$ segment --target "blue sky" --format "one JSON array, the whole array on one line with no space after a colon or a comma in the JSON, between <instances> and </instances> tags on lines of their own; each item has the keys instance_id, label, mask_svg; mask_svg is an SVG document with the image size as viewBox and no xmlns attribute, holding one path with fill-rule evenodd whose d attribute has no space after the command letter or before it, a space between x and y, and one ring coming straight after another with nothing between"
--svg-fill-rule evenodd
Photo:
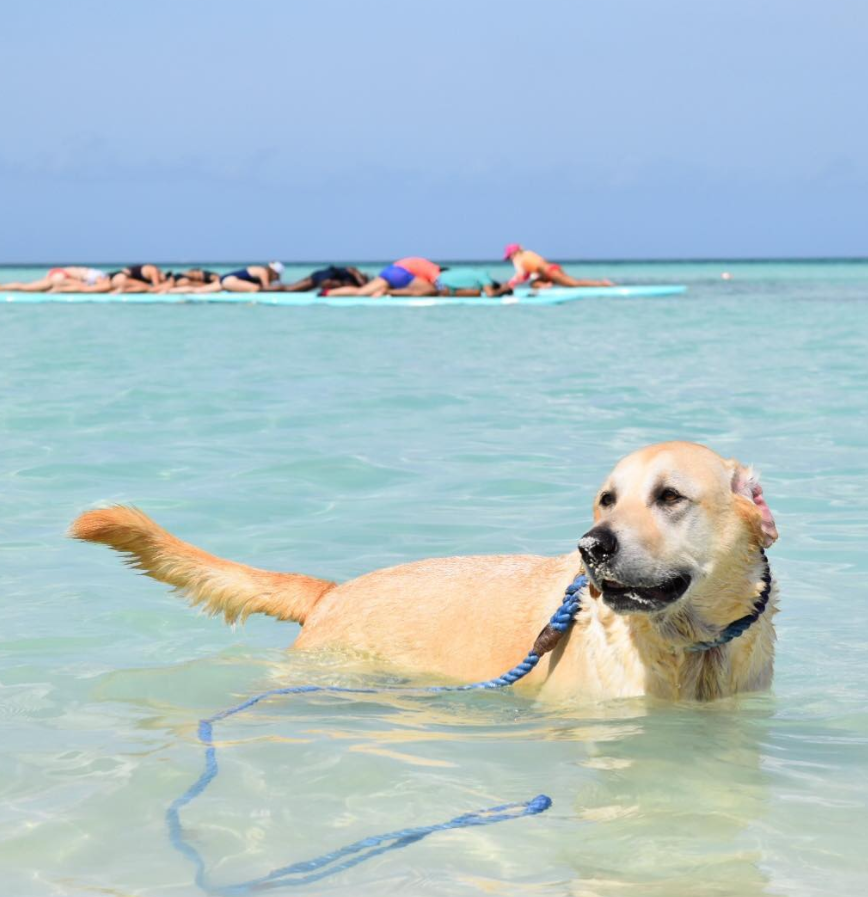
<instances>
[{"instance_id":1,"label":"blue sky","mask_svg":"<svg viewBox=\"0 0 868 897\"><path fill-rule=\"evenodd\" d=\"M262 259L383 259L416 253L441 258L489 258L514 239L556 258L868 256L868 51L868 4L858 0L539 0L532 4L503 0L244 0L126 0L122 2L5 0L0 18L0 262Z\"/></svg>"}]
</instances>

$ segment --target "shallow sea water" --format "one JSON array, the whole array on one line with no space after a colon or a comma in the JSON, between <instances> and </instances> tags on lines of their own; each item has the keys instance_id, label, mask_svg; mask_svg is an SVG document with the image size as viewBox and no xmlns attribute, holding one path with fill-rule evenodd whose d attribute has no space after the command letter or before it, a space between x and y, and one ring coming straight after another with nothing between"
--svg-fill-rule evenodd
<instances>
[{"instance_id":1,"label":"shallow sea water","mask_svg":"<svg viewBox=\"0 0 868 897\"><path fill-rule=\"evenodd\" d=\"M234 630L189 610L158 583L132 574L110 551L65 540L64 529L79 511L108 502L135 502L178 535L221 555L264 567L346 578L377 567L431 555L567 551L588 526L593 492L616 458L645 443L672 438L693 439L758 466L782 536L769 554L783 591L774 692L699 706L637 700L545 708L514 694L343 697L314 695L275 701L221 725L221 777L182 815L216 882L231 883L376 833L445 820L465 811L548 793L555 803L545 815L487 828L437 834L295 893L642 897L863 894L868 888L868 557L868 264L710 264L608 266L624 282L688 282L686 296L654 300L589 300L547 309L280 309L257 307L0 307L0 458L0 876L7 895L192 895L192 865L167 844L164 810L200 773L196 721L265 688L302 683L356 685L386 680L354 659L286 654L298 627L260 618Z\"/></svg>"}]
</instances>

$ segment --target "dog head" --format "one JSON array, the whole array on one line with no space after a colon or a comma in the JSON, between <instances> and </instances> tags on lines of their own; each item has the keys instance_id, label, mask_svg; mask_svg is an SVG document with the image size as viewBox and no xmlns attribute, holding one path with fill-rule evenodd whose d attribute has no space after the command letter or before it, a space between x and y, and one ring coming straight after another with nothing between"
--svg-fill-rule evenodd
<instances>
[{"instance_id":1,"label":"dog head","mask_svg":"<svg viewBox=\"0 0 868 897\"><path fill-rule=\"evenodd\" d=\"M673 442L650 446L622 459L607 478L594 501L594 527L580 539L579 547L592 587L601 594L605 604L618 613L657 613L682 604L701 594L706 584L730 580L756 557L759 548L769 547L777 538L777 529L754 472L735 460L726 460L707 448L693 443Z\"/></svg>"}]
</instances>

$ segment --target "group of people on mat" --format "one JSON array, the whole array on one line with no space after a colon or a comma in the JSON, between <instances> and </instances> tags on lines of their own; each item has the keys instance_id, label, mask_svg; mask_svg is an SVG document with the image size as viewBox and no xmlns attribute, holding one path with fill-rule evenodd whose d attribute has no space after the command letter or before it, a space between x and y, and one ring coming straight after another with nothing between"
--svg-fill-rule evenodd
<instances>
[{"instance_id":1,"label":"group of people on mat","mask_svg":"<svg viewBox=\"0 0 868 897\"><path fill-rule=\"evenodd\" d=\"M112 271L80 266L57 267L50 269L44 277L35 281L0 284L0 290L28 292L123 293L177 293L230 291L245 292L280 289L280 278L285 266L276 260L266 265L253 265L221 275L201 268L194 268L179 272L166 271L154 264L139 264Z\"/></svg>"},{"instance_id":2,"label":"group of people on mat","mask_svg":"<svg viewBox=\"0 0 868 897\"><path fill-rule=\"evenodd\" d=\"M32 292L122 293L127 292L185 293L248 292L316 292L321 295L342 296L499 296L511 294L515 288L525 284L537 290L553 286L570 287L611 286L611 281L578 279L566 273L560 266L514 242L505 248L504 259L512 262L515 272L505 284L495 281L484 269L468 266L446 267L421 257L405 257L397 260L372 277L356 268L332 265L314 271L306 277L288 285L281 282L284 266L279 260L263 265L252 265L223 274L199 268L179 272L165 271L153 264L133 265L113 271L77 266L53 268L41 279L28 283L0 284L0 290Z\"/></svg>"}]
</instances>

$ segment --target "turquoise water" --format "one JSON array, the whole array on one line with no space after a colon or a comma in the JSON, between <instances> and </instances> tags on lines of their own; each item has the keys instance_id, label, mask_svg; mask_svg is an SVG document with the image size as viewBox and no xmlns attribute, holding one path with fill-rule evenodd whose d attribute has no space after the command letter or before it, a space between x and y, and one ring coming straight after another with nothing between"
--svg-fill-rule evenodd
<instances>
[{"instance_id":1,"label":"turquoise water","mask_svg":"<svg viewBox=\"0 0 868 897\"><path fill-rule=\"evenodd\" d=\"M656 300L593 300L545 309L280 310L262 307L0 307L2 460L0 686L0 874L8 895L195 895L191 866L166 843L164 810L200 773L195 721L260 689L302 682L359 684L383 677L346 658L287 655L297 627L257 618L235 631L189 610L161 585L131 573L108 550L66 541L62 532L76 513L104 502L134 502L178 534L212 551L264 567L346 578L380 566L435 554L568 551L587 527L593 490L619 455L668 437L698 440L759 467L782 537L769 554L783 590L774 692L699 707L640 700L543 708L512 694L348 699L310 695L276 702L220 728L222 776L183 817L219 882L233 882L373 834L546 792L555 802L546 815L485 829L440 834L297 893L477 895L852 895L867 890L864 836L868 822L868 557L868 264L713 263L582 266L632 282L688 282L686 296ZM0 281L26 273L1 269Z\"/></svg>"}]
</instances>

